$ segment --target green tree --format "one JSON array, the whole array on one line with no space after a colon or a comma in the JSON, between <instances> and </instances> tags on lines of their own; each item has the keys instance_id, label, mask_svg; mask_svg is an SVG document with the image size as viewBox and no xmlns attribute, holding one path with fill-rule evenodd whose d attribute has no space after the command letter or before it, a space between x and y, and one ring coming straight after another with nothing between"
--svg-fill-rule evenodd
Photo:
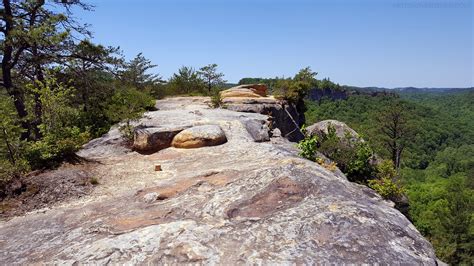
<instances>
[{"instance_id":1,"label":"green tree","mask_svg":"<svg viewBox=\"0 0 474 266\"><path fill-rule=\"evenodd\" d=\"M88 6L79 1L52 1L53 6L47 6L45 0L31 1L19 1L3 0L1 4L0 21L0 32L5 37L1 43L2 59L2 79L1 84L13 99L18 115L22 120L22 125L25 130L22 135L23 140L30 137L32 132L39 136L38 126L41 122L41 108L39 95L34 95L35 107L33 111L35 115L32 121L25 119L28 115L25 102L25 90L22 89L22 83L14 82L21 79L16 77L17 73L22 79L27 78L29 83L35 84L34 80L44 81L44 65L61 63L61 59L72 42L72 32L88 34L85 28L74 21L73 17L67 15L70 11L72 6L80 6L88 10Z\"/></svg>"},{"instance_id":2,"label":"green tree","mask_svg":"<svg viewBox=\"0 0 474 266\"><path fill-rule=\"evenodd\" d=\"M80 127L84 129L88 126L92 135L97 137L105 133L109 128L111 123L105 115L106 103L114 93L117 87L121 82L117 81L118 71L123 64L123 59L118 48L104 46L91 43L90 41L85 40L78 43L70 55L64 61L65 66L61 72L55 73L59 80L76 88L76 96L74 103L78 106L82 107Z\"/></svg>"},{"instance_id":3,"label":"green tree","mask_svg":"<svg viewBox=\"0 0 474 266\"><path fill-rule=\"evenodd\" d=\"M75 89L60 82L59 83L52 73L46 76L44 82L36 81L36 84L29 84L28 87L34 94L39 95L39 99L42 106L42 112L41 123L39 127L42 137L40 140L28 143L27 158L33 168L41 168L57 166L62 160L76 160L75 152L90 138L88 131L83 131L77 126L79 121L80 113L79 109L72 105L72 101ZM34 104L30 104L30 108L34 108Z\"/></svg>"},{"instance_id":4,"label":"green tree","mask_svg":"<svg viewBox=\"0 0 474 266\"><path fill-rule=\"evenodd\" d=\"M106 116L113 122L124 122L119 128L125 138L131 141L133 137L134 128L132 122L140 118L146 110L153 108L155 101L149 95L134 88L121 88L111 97L106 110Z\"/></svg>"},{"instance_id":5,"label":"green tree","mask_svg":"<svg viewBox=\"0 0 474 266\"><path fill-rule=\"evenodd\" d=\"M125 64L124 69L119 73L121 81L126 84L132 86L141 90L143 90L147 87L155 85L161 81L160 75L156 74L146 73L151 69L155 68L157 65L152 64L151 61L145 58L141 52L135 58Z\"/></svg>"},{"instance_id":6,"label":"green tree","mask_svg":"<svg viewBox=\"0 0 474 266\"><path fill-rule=\"evenodd\" d=\"M310 84L314 84L316 80L317 72L313 72L309 66L302 69L295 75L294 80L296 81L300 81L305 82Z\"/></svg>"},{"instance_id":7,"label":"green tree","mask_svg":"<svg viewBox=\"0 0 474 266\"><path fill-rule=\"evenodd\" d=\"M307 94L310 88L310 84L306 82L302 81L295 81L291 79L281 79L276 82L275 86L274 93L277 96L285 99L292 103L303 106L304 104L304 98ZM301 109L304 110L304 108Z\"/></svg>"},{"instance_id":8,"label":"green tree","mask_svg":"<svg viewBox=\"0 0 474 266\"><path fill-rule=\"evenodd\" d=\"M72 50L70 55L65 58L63 71L58 75L62 82L69 82L74 85L80 97L80 102L83 106L85 113L97 104L96 94L103 94L110 95L111 86L106 86L103 81L106 80L110 84L117 74L119 68L123 63L123 59L120 50L114 47L107 47L95 44L87 40L83 40L76 45Z\"/></svg>"},{"instance_id":9,"label":"green tree","mask_svg":"<svg viewBox=\"0 0 474 266\"><path fill-rule=\"evenodd\" d=\"M402 154L407 145L412 131L408 123L407 107L400 102L395 102L384 109L377 118L379 124L379 128L383 135L383 141L386 146L389 150L396 169L400 169Z\"/></svg>"},{"instance_id":10,"label":"green tree","mask_svg":"<svg viewBox=\"0 0 474 266\"><path fill-rule=\"evenodd\" d=\"M443 256L449 256L447 262L455 265L467 262L472 259L474 248L474 216L473 218L474 210L474 188L466 189L466 178L461 176L454 176L450 178L446 188L446 193L445 198L448 204L445 210L445 215L440 215L440 221L445 235L444 239L448 239L451 244L452 249L445 249L442 251L449 251Z\"/></svg>"},{"instance_id":11,"label":"green tree","mask_svg":"<svg viewBox=\"0 0 474 266\"><path fill-rule=\"evenodd\" d=\"M0 130L1 148L0 150L2 159L8 159L11 165L15 165L18 159L20 143L19 135L20 137L22 130L17 114L14 109L12 105L12 101L10 97L6 96L0 96Z\"/></svg>"},{"instance_id":12,"label":"green tree","mask_svg":"<svg viewBox=\"0 0 474 266\"><path fill-rule=\"evenodd\" d=\"M168 87L172 92L172 94L177 94L202 93L205 86L203 81L200 77L198 73L191 67L182 66L178 71L178 73L173 74L168 83Z\"/></svg>"},{"instance_id":13,"label":"green tree","mask_svg":"<svg viewBox=\"0 0 474 266\"><path fill-rule=\"evenodd\" d=\"M0 201L8 192L5 187L14 179L18 179L24 173L29 170L29 165L27 161L23 159L22 155L25 142L20 140L20 136L23 129L15 109L11 97L0 94Z\"/></svg>"},{"instance_id":14,"label":"green tree","mask_svg":"<svg viewBox=\"0 0 474 266\"><path fill-rule=\"evenodd\" d=\"M394 168L394 163L390 160L384 160L377 165L377 171L375 179L368 180L368 185L384 198L389 199L396 202L403 194L403 190L400 185L398 181L398 176L397 172Z\"/></svg>"},{"instance_id":15,"label":"green tree","mask_svg":"<svg viewBox=\"0 0 474 266\"><path fill-rule=\"evenodd\" d=\"M197 72L204 81L206 84L208 91L208 93L211 93L212 88L216 86L218 86L226 82L223 78L224 74L216 71L218 66L217 64L210 64L208 65L203 67Z\"/></svg>"}]
</instances>

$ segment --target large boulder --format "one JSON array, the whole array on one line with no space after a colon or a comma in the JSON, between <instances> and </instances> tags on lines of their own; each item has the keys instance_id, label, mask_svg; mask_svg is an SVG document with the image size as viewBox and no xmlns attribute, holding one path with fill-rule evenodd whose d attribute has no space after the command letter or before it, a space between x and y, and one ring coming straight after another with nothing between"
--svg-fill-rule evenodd
<instances>
[{"instance_id":1,"label":"large boulder","mask_svg":"<svg viewBox=\"0 0 474 266\"><path fill-rule=\"evenodd\" d=\"M267 93L267 86L263 84L249 84L247 85L242 85L230 88L230 89L225 90L220 93L221 98L243 98L241 97L250 98L255 98L266 97Z\"/></svg>"},{"instance_id":2,"label":"large boulder","mask_svg":"<svg viewBox=\"0 0 474 266\"><path fill-rule=\"evenodd\" d=\"M255 141L256 142L265 142L270 140L270 134L269 136L270 129L269 129L267 121L265 121L254 119L249 119L247 120L243 120L242 122L249 133Z\"/></svg>"},{"instance_id":3,"label":"large boulder","mask_svg":"<svg viewBox=\"0 0 474 266\"><path fill-rule=\"evenodd\" d=\"M364 141L360 137L358 133L344 123L336 120L325 120L316 123L306 128L306 136L312 136L316 135L320 137L327 135L329 131L329 127L332 126L335 130L335 132L338 138L343 139L349 138L350 141Z\"/></svg>"},{"instance_id":4,"label":"large boulder","mask_svg":"<svg viewBox=\"0 0 474 266\"><path fill-rule=\"evenodd\" d=\"M173 139L172 146L178 148L196 148L208 146L214 146L222 144L228 141L223 130L219 126L215 125L203 125L201 126L197 126L184 130L176 135Z\"/></svg>"},{"instance_id":5,"label":"large boulder","mask_svg":"<svg viewBox=\"0 0 474 266\"><path fill-rule=\"evenodd\" d=\"M138 152L143 153L152 153L170 147L173 139L177 134L185 129L185 127L170 127L172 128L164 127L157 127L143 128L137 127L134 132L134 136L133 149Z\"/></svg>"}]
</instances>

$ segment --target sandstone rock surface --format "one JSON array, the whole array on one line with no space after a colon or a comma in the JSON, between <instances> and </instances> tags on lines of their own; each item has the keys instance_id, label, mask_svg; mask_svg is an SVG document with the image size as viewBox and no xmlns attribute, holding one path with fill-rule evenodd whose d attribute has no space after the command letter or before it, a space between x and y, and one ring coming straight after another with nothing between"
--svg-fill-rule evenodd
<instances>
[{"instance_id":1,"label":"sandstone rock surface","mask_svg":"<svg viewBox=\"0 0 474 266\"><path fill-rule=\"evenodd\" d=\"M314 135L322 136L323 135L327 135L329 126L335 127L336 134L340 139L344 139L348 136L350 141L364 141L360 137L358 133L348 126L343 122L335 120L325 120L316 123L306 128L306 134L311 136Z\"/></svg>"},{"instance_id":2,"label":"sandstone rock surface","mask_svg":"<svg viewBox=\"0 0 474 266\"><path fill-rule=\"evenodd\" d=\"M269 141L270 139L270 133L269 135L270 130L268 125L268 121L263 121L254 119L251 119L247 120L243 120L242 122L245 126L247 130L256 142L262 142Z\"/></svg>"},{"instance_id":3,"label":"sandstone rock surface","mask_svg":"<svg viewBox=\"0 0 474 266\"><path fill-rule=\"evenodd\" d=\"M160 150L166 148L170 147L173 139L177 134L185 129L185 127L168 128L164 127L159 127L143 128L139 127L135 129L134 135L133 150L143 153L152 153Z\"/></svg>"},{"instance_id":4,"label":"sandstone rock surface","mask_svg":"<svg viewBox=\"0 0 474 266\"><path fill-rule=\"evenodd\" d=\"M249 84L245 85L242 85L230 88L221 92L220 91L221 98L225 99L226 98L234 98L232 97L239 98L243 97L248 98L255 98L266 97L267 95L267 86L263 84Z\"/></svg>"},{"instance_id":5,"label":"sandstone rock surface","mask_svg":"<svg viewBox=\"0 0 474 266\"><path fill-rule=\"evenodd\" d=\"M178 148L197 148L209 146L214 146L219 145L225 143L227 139L223 130L219 126L215 125L204 125L200 126L197 126L186 129L177 134L173 139L172 146Z\"/></svg>"},{"instance_id":6,"label":"sandstone rock surface","mask_svg":"<svg viewBox=\"0 0 474 266\"><path fill-rule=\"evenodd\" d=\"M222 109L211 109L207 107L208 98L195 97L157 100L158 111L150 112L137 123L147 127L219 125L227 137L227 142L221 145L192 149L177 149L172 147L147 155L115 148L118 132L114 129L102 138L94 140L80 152L85 158L98 162L90 167L90 172L100 179L100 184L87 196L8 220L0 222L0 261L4 264L199 264L225 265L258 264L383 264L436 265L436 259L431 246L402 214L368 188L348 181L340 172L333 172L299 156L294 144L281 137L273 137L267 142L256 142L245 126L245 121L256 120L264 125L270 117L256 113L245 113ZM160 163L164 170L156 173L153 166ZM100 147L107 148L106 154L99 152Z\"/></svg>"},{"instance_id":7,"label":"sandstone rock surface","mask_svg":"<svg viewBox=\"0 0 474 266\"><path fill-rule=\"evenodd\" d=\"M283 137L284 137L292 141L298 141L304 138L304 136L300 129L304 122L304 114L299 114L297 111L295 106L282 100L278 100L271 96L267 97L255 98L226 98L222 100L227 109L238 112L244 112L265 114L271 117L270 120L270 127L279 129Z\"/></svg>"}]
</instances>

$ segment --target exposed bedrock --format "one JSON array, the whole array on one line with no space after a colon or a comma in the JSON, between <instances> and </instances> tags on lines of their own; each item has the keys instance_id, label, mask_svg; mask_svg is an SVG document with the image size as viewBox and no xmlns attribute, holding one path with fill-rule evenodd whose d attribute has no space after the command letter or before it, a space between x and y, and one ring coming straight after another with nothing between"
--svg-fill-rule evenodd
<instances>
[{"instance_id":1,"label":"exposed bedrock","mask_svg":"<svg viewBox=\"0 0 474 266\"><path fill-rule=\"evenodd\" d=\"M341 172L329 170L314 162L299 157L295 144L277 135L278 129L273 129L274 135L267 137L263 131L269 132L269 116L256 112L238 112L233 109L212 109L208 107L209 97L166 98L157 102L158 111L149 112L138 123L144 128L188 128L212 125L217 126L224 132L227 141L219 145L187 149L168 147L147 155L140 154L122 146L117 128L86 145L79 153L87 159L95 161L88 171L98 179L99 185L87 196L8 220L0 222L0 260L4 265L21 264L208 264L214 265L269 264L372 264L436 265L436 259L432 246L403 215L369 188L348 181ZM282 135L290 129L280 128ZM155 171L157 164L162 171Z\"/></svg>"}]
</instances>

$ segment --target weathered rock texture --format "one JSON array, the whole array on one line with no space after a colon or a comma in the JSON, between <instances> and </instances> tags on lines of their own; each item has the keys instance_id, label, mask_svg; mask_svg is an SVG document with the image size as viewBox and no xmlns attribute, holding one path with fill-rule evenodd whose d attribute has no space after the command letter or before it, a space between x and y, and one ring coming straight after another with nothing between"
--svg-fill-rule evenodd
<instances>
[{"instance_id":1,"label":"weathered rock texture","mask_svg":"<svg viewBox=\"0 0 474 266\"><path fill-rule=\"evenodd\" d=\"M119 138L115 128L101 139L95 140L81 151L82 156L98 161L90 171L99 179L100 183L90 195L81 199L63 203L52 208L18 217L0 223L0 261L4 264L107 264L180 264L184 263L232 265L245 264L387 264L434 265L436 260L432 247L405 217L368 188L350 182L339 172L332 172L315 163L299 157L293 145L283 138L272 138L266 142L256 142L245 123L254 119L265 125L269 117L256 113L244 113L222 109L209 109L202 98L175 98L158 101L157 105L161 110L149 113L139 122L148 128L166 124L171 127L206 125L220 125L228 140L225 144L197 149L178 149L171 147L149 155L143 155L111 146L120 144L106 141ZM155 164L161 164L163 171L154 172ZM98 153L101 143L106 152Z\"/></svg>"},{"instance_id":2,"label":"weathered rock texture","mask_svg":"<svg viewBox=\"0 0 474 266\"><path fill-rule=\"evenodd\" d=\"M227 140L224 132L218 125L203 125L201 126L197 126L184 130L179 133L174 137L172 142L172 146L178 148L198 148L208 146L214 146L224 144Z\"/></svg>"},{"instance_id":3,"label":"weathered rock texture","mask_svg":"<svg viewBox=\"0 0 474 266\"><path fill-rule=\"evenodd\" d=\"M315 135L322 137L324 135L328 134L329 125L333 127L338 138L343 139L347 138L352 141L364 141L360 137L358 133L344 123L336 120L325 120L316 123L306 128L306 134L310 136Z\"/></svg>"},{"instance_id":4,"label":"weathered rock texture","mask_svg":"<svg viewBox=\"0 0 474 266\"><path fill-rule=\"evenodd\" d=\"M138 127L135 129L134 136L133 149L141 153L151 153L170 147L173 139L176 135L185 129L185 127L168 128L164 127L152 127L148 128Z\"/></svg>"},{"instance_id":5,"label":"weathered rock texture","mask_svg":"<svg viewBox=\"0 0 474 266\"><path fill-rule=\"evenodd\" d=\"M226 109L238 112L246 112L264 114L269 116L269 128L278 128L283 136L291 141L298 141L304 138L304 136L300 129L304 122L304 115L297 112L295 106L283 100L278 100L271 96L269 97L264 97L256 99L254 98L224 98L223 102L226 107Z\"/></svg>"},{"instance_id":6,"label":"weathered rock texture","mask_svg":"<svg viewBox=\"0 0 474 266\"><path fill-rule=\"evenodd\" d=\"M220 93L221 98L242 97L248 97L253 98L266 97L267 95L267 86L263 84L249 84L245 85L241 85L225 90Z\"/></svg>"},{"instance_id":7,"label":"weathered rock texture","mask_svg":"<svg viewBox=\"0 0 474 266\"><path fill-rule=\"evenodd\" d=\"M314 101L320 101L325 98L327 98L333 100L342 100L347 99L349 93L345 90L336 90L328 88L322 89L316 88L314 88L310 90L308 94L308 98Z\"/></svg>"},{"instance_id":8,"label":"weathered rock texture","mask_svg":"<svg viewBox=\"0 0 474 266\"><path fill-rule=\"evenodd\" d=\"M316 135L320 137L327 135L329 130L329 126L332 126L335 130L336 136L340 139L344 141L348 140L349 145L356 143L364 142L364 139L361 138L358 133L343 122L335 120L325 120L316 123L306 128L306 135L311 136ZM408 198L405 194L401 194L398 198L393 200L394 202L394 207L403 213L407 217L409 217L409 202ZM375 167L383 161L377 154L374 154L369 163ZM320 153L319 158L322 154L325 158L326 155Z\"/></svg>"}]
</instances>

